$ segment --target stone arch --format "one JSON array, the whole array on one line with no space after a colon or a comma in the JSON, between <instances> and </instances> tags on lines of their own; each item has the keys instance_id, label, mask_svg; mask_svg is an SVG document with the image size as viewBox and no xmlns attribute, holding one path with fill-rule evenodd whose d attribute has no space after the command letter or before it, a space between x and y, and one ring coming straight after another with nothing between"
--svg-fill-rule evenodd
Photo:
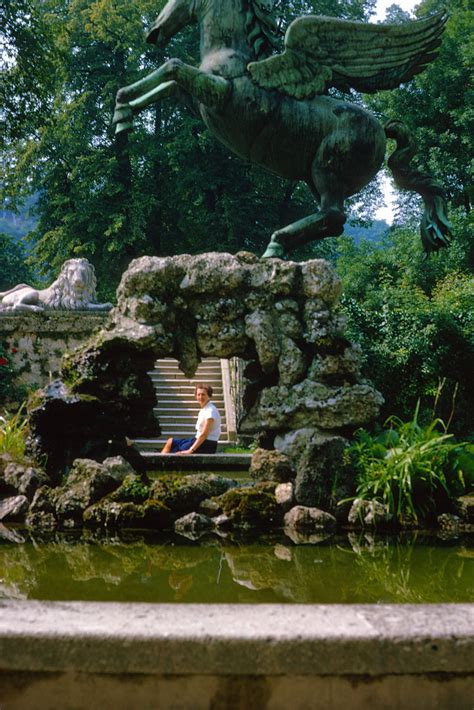
<instances>
[{"instance_id":1,"label":"stone arch","mask_svg":"<svg viewBox=\"0 0 474 710\"><path fill-rule=\"evenodd\" d=\"M360 426L377 415L382 398L371 386L359 378L359 352L344 336L344 321L335 309L341 290L341 284L329 262L314 259L303 263L261 258L243 251L235 255L214 252L195 256L143 257L132 262L122 279L117 292L118 301L105 328L79 351L65 358L62 373L62 407L57 402L59 390L46 396L30 417L37 447L58 463L57 446L69 451L66 460L102 449L107 456L123 451L125 438L155 436L159 433L152 409L156 398L148 374L157 358L175 357L186 376L192 378L202 357L240 357L248 362L244 397L246 413L239 429L244 433L263 435L268 448L276 444L291 453L295 441L339 439L352 427ZM61 431L61 445L51 430L53 408L59 413L54 420ZM49 419L50 435L46 446L44 424Z\"/></svg>"}]
</instances>

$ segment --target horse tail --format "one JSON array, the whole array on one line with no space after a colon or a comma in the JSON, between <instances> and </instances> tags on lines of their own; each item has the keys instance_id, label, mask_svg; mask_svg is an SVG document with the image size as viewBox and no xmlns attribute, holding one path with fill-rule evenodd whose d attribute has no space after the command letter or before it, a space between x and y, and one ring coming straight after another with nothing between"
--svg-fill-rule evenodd
<instances>
[{"instance_id":1,"label":"horse tail","mask_svg":"<svg viewBox=\"0 0 474 710\"><path fill-rule=\"evenodd\" d=\"M448 219L445 195L442 186L430 175L411 167L410 163L416 151L413 138L406 125L397 120L389 120L384 126L385 136L396 140L397 146L394 152L388 158L388 166L392 172L395 183L399 188L419 192L425 205L420 227L421 240L426 254L437 251L442 247L448 246L452 225Z\"/></svg>"}]
</instances>

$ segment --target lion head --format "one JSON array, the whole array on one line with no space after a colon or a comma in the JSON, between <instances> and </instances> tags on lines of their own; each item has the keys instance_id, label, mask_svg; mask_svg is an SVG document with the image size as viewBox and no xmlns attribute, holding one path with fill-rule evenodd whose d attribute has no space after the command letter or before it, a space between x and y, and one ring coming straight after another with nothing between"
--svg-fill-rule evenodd
<instances>
[{"instance_id":1,"label":"lion head","mask_svg":"<svg viewBox=\"0 0 474 710\"><path fill-rule=\"evenodd\" d=\"M47 297L44 300L45 305L53 309L75 309L86 308L89 303L95 303L97 298L96 289L97 284L93 265L86 259L82 258L68 259L63 265L60 273L58 277L49 288Z\"/></svg>"}]
</instances>

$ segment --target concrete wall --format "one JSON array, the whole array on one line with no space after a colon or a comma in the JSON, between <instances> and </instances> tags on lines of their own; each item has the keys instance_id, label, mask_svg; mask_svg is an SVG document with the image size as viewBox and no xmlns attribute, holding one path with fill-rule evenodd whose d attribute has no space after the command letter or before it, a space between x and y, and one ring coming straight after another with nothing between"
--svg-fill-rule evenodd
<instances>
[{"instance_id":1,"label":"concrete wall","mask_svg":"<svg viewBox=\"0 0 474 710\"><path fill-rule=\"evenodd\" d=\"M0 342L4 343L8 349L8 359L16 374L15 383L27 385L29 387L41 387L58 376L61 358L66 350L72 351L88 339L95 330L103 326L107 318L107 312L75 311L45 311L43 312L0 313Z\"/></svg>"},{"instance_id":2,"label":"concrete wall","mask_svg":"<svg viewBox=\"0 0 474 710\"><path fill-rule=\"evenodd\" d=\"M4 710L23 708L137 708L224 709L335 709L472 710L474 699L474 606L466 604L424 605L188 605L34 602L0 601L0 707Z\"/></svg>"}]
</instances>

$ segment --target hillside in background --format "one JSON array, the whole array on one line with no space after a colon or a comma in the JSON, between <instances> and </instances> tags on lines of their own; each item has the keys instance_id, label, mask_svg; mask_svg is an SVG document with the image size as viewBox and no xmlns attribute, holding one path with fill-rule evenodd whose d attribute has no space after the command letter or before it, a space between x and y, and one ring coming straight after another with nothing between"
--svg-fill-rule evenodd
<instances>
[{"instance_id":1,"label":"hillside in background","mask_svg":"<svg viewBox=\"0 0 474 710\"><path fill-rule=\"evenodd\" d=\"M35 194L26 200L24 205L17 212L13 212L5 208L0 211L0 231L12 237L15 242L19 241L22 237L31 231L36 225L37 219L32 213L37 198ZM25 243L24 245L28 252L28 248Z\"/></svg>"},{"instance_id":2,"label":"hillside in background","mask_svg":"<svg viewBox=\"0 0 474 710\"><path fill-rule=\"evenodd\" d=\"M383 220L374 220L370 226L365 226L354 224L347 222L344 226L344 233L352 237L357 245L362 240L374 242L380 241L390 228L389 224Z\"/></svg>"}]
</instances>

